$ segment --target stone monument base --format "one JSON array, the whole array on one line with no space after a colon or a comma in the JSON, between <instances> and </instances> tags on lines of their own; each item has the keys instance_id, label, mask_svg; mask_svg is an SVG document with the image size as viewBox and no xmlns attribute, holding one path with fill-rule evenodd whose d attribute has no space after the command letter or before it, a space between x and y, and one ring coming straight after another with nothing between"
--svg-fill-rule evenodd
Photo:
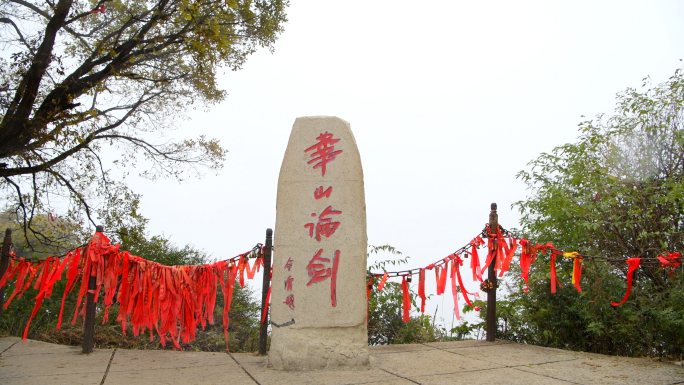
<instances>
[{"instance_id":1,"label":"stone monument base","mask_svg":"<svg viewBox=\"0 0 684 385\"><path fill-rule=\"evenodd\" d=\"M307 370L369 367L370 363L367 345L367 329L364 321L362 325L351 327L317 328L306 327L297 329L293 325L285 326L277 331L278 338L273 340L268 354L269 366L281 370Z\"/></svg>"}]
</instances>

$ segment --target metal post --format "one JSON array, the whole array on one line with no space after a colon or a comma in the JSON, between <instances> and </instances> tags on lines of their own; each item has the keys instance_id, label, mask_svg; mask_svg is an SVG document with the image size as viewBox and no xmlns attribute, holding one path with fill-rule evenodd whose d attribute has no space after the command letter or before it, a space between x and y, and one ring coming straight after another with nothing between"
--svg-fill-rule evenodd
<instances>
[{"instance_id":1,"label":"metal post","mask_svg":"<svg viewBox=\"0 0 684 385\"><path fill-rule=\"evenodd\" d=\"M263 356L267 354L267 333L269 321L267 312L268 312L267 294L269 290L271 278L270 276L271 268L272 246L272 242L273 230L269 228L266 231L266 235L264 257L263 283L262 288L262 318L263 322L261 324L259 339L259 354Z\"/></svg>"},{"instance_id":2,"label":"metal post","mask_svg":"<svg viewBox=\"0 0 684 385\"><path fill-rule=\"evenodd\" d=\"M12 245L12 229L7 228L5 233L0 260L0 277L4 276L9 264L9 255L10 249ZM3 286L0 290L0 318L3 312L4 301L5 287Z\"/></svg>"},{"instance_id":3,"label":"metal post","mask_svg":"<svg viewBox=\"0 0 684 385\"><path fill-rule=\"evenodd\" d=\"M497 281L495 269L498 240L496 236L498 228L498 223L497 204L492 202L489 218L489 222L490 232L489 237L493 236L493 243L491 252L494 254L490 264L488 267L488 275L489 287L487 293L487 320L486 318L487 332L486 341L491 342L495 342L495 337L497 325L496 310L496 297Z\"/></svg>"},{"instance_id":4,"label":"metal post","mask_svg":"<svg viewBox=\"0 0 684 385\"><path fill-rule=\"evenodd\" d=\"M94 338L95 312L96 308L95 303L96 276L89 276L88 291L86 297L86 309L85 313L83 337L82 349L82 353L87 354L93 352ZM103 232L105 228L101 225L96 227L96 232Z\"/></svg>"}]
</instances>

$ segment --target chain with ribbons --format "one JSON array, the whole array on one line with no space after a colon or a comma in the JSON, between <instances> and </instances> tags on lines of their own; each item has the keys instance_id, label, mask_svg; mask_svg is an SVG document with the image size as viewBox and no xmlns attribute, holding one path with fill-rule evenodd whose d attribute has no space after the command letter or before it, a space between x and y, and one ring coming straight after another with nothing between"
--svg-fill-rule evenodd
<instances>
[{"instance_id":1,"label":"chain with ribbons","mask_svg":"<svg viewBox=\"0 0 684 385\"><path fill-rule=\"evenodd\" d=\"M223 328L228 351L228 339L229 313L236 279L243 288L246 276L251 280L263 265L263 244L257 244L253 249L223 261L201 265L167 266L119 250L119 245L112 245L104 233L96 232L90 242L63 255L40 260L17 257L12 251L9 266L0 280L0 288L14 281L14 289L4 306L6 310L14 298L21 298L34 281L33 288L37 290L36 301L23 335L25 341L32 320L39 310L44 299L51 297L56 282L62 279L65 270L67 280L56 328L61 329L65 297L78 286L77 306L70 324L75 324L79 315L85 316L87 292L92 292L96 303L102 290L104 311L103 324L108 320L110 306L116 301L121 307L116 321L121 323L124 336L129 322L135 337L149 329L151 341L156 330L164 347L168 341L173 344L174 349L181 349L180 343L193 342L198 325L204 329L207 323L213 324L217 288L220 284L224 301L223 318ZM94 290L88 290L90 276L95 278L96 286ZM249 259L256 259L250 267Z\"/></svg>"},{"instance_id":2,"label":"chain with ribbons","mask_svg":"<svg viewBox=\"0 0 684 385\"><path fill-rule=\"evenodd\" d=\"M448 256L424 267L398 271L368 274L367 298L369 302L375 279L380 278L377 290L381 291L390 277L402 277L403 315L404 322L409 321L410 299L408 288L414 274L419 276L418 295L421 300L420 311L424 314L426 297L425 290L425 270L435 270L436 294L441 295L445 293L447 277L451 277L451 285L456 317L460 321L457 283L460 288L460 292L468 305L479 311L480 309L472 305L468 295L474 295L479 297L478 293L471 293L466 290L461 279L460 269L465 259L470 256L473 281L481 282L480 290L487 292L491 289L491 284L483 280L483 273L493 263L496 276L502 277L509 269L516 252L520 246L519 260L521 276L525 283L524 292L529 291L529 273L531 264L535 262L537 254L549 252L550 260L550 278L551 292L556 294L557 286L565 287L559 282L556 269L557 256L573 260L572 285L578 292L582 292L580 285L583 263L585 259L613 262L627 263L629 266L627 274L627 291L622 301L613 305L618 306L627 301L631 290L634 272L643 260L659 263L661 268L670 268L670 278L684 259L679 252L667 253L654 258L635 258L621 259L584 255L577 252L568 252L556 249L552 243L532 245L530 240L515 236L499 225L495 233L487 223L484 230L467 244ZM488 252L483 265L481 266L478 251L483 245L487 245ZM449 274L449 265L451 265L451 274Z\"/></svg>"}]
</instances>

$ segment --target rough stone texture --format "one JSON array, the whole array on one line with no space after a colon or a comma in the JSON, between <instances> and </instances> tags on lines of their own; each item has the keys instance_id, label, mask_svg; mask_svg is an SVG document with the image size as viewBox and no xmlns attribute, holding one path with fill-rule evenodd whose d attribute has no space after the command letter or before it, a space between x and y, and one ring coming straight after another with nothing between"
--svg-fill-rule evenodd
<instances>
[{"instance_id":1,"label":"rough stone texture","mask_svg":"<svg viewBox=\"0 0 684 385\"><path fill-rule=\"evenodd\" d=\"M367 366L370 362L367 348L365 276L367 244L365 199L362 167L356 143L348 123L336 117L302 117L295 121L281 168L278 187L276 224L274 238L275 246L271 305L272 339L268 362L277 369L300 370ZM332 300L333 276L336 301L334 305ZM340 140L324 146L324 139ZM321 149L327 149L329 157L316 152ZM329 195L322 195L329 187L333 187ZM339 264L336 274L334 268L336 258ZM326 209L337 213L324 215ZM322 260L313 258L319 253ZM287 287L288 279L292 289Z\"/></svg>"}]
</instances>

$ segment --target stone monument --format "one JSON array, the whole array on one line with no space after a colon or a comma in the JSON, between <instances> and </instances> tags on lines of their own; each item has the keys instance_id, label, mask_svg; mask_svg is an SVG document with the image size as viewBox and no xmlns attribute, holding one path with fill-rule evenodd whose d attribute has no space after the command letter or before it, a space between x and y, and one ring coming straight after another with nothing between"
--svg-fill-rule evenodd
<instances>
[{"instance_id":1,"label":"stone monument","mask_svg":"<svg viewBox=\"0 0 684 385\"><path fill-rule=\"evenodd\" d=\"M277 212L274 243L274 257L271 302L271 316L272 336L268 363L277 369L296 370L367 366L369 362L366 320L366 260L367 254L366 213L363 174L359 153L349 123L336 117L297 117L293 127L280 172L277 196Z\"/></svg>"}]
</instances>

